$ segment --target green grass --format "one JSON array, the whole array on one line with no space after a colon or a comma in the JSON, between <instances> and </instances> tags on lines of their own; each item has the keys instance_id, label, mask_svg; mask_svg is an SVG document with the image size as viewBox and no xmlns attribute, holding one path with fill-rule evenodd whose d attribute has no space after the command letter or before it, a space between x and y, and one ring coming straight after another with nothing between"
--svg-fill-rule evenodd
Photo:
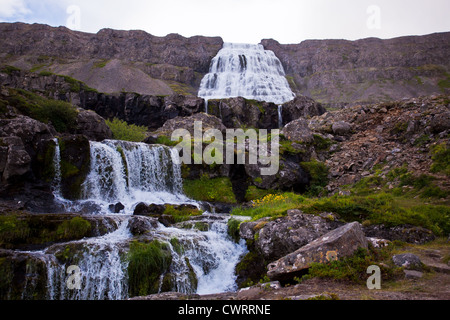
<instances>
[{"instance_id":1,"label":"green grass","mask_svg":"<svg viewBox=\"0 0 450 320\"><path fill-rule=\"evenodd\" d=\"M218 202L233 204L237 202L233 191L231 182L229 178L219 178L211 179L207 176L203 176L199 179L195 180L184 180L184 191L186 195L192 199L199 201Z\"/></svg>"},{"instance_id":2,"label":"green grass","mask_svg":"<svg viewBox=\"0 0 450 320\"><path fill-rule=\"evenodd\" d=\"M133 124L129 124L126 122L116 118L112 120L106 120L106 123L112 131L114 139L119 140L135 142L139 142L143 141L146 137L147 128L143 126L137 126Z\"/></svg>"},{"instance_id":3,"label":"green grass","mask_svg":"<svg viewBox=\"0 0 450 320\"><path fill-rule=\"evenodd\" d=\"M45 98L28 91L20 89L10 89L10 95L6 98L9 104L17 109L21 113L34 119L47 124L51 123L58 132L63 133L72 132L76 127L76 121L78 113L77 109L69 103Z\"/></svg>"},{"instance_id":4,"label":"green grass","mask_svg":"<svg viewBox=\"0 0 450 320\"><path fill-rule=\"evenodd\" d=\"M166 208L164 212L165 215L171 215L174 219L175 222L179 222L186 221L196 216L200 216L204 213L200 210L196 209L185 206L181 206L177 208L171 205L166 205Z\"/></svg>"},{"instance_id":5,"label":"green grass","mask_svg":"<svg viewBox=\"0 0 450 320\"><path fill-rule=\"evenodd\" d=\"M311 178L310 185L308 189L308 195L313 196L317 196L324 193L324 188L328 183L328 178L329 170L324 163L316 161L309 162L302 162L301 165L304 170L309 174Z\"/></svg>"},{"instance_id":6,"label":"green grass","mask_svg":"<svg viewBox=\"0 0 450 320\"><path fill-rule=\"evenodd\" d=\"M280 194L269 194L259 200L255 200L253 206L250 208L246 208L238 207L233 209L231 213L233 215L244 216L248 216L252 217L252 220L257 220L264 217L272 217L274 218L286 215L288 210L298 208L301 203L305 200L305 197L294 193L284 193Z\"/></svg>"},{"instance_id":7,"label":"green grass","mask_svg":"<svg viewBox=\"0 0 450 320\"><path fill-rule=\"evenodd\" d=\"M130 244L130 250L127 257L129 262L128 267L128 278L129 293L130 297L139 296L144 296L155 293L158 293L159 284L161 275L169 270L172 259L170 252L167 245L155 240L149 243L140 243L135 241Z\"/></svg>"}]
</instances>

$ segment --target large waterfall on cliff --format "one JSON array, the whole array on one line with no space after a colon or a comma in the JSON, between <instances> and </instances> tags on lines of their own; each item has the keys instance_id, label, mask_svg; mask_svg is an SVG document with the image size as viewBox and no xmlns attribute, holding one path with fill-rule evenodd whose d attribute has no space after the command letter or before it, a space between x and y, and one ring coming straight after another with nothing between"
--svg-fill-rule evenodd
<instances>
[{"instance_id":1,"label":"large waterfall on cliff","mask_svg":"<svg viewBox=\"0 0 450 320\"><path fill-rule=\"evenodd\" d=\"M209 73L202 80L199 91L198 96L207 100L228 98L233 97L243 97L247 99L251 99L282 104L294 99L295 97L287 81L283 67L280 61L272 51L266 50L262 45L242 44L225 43L223 47L212 61Z\"/></svg>"},{"instance_id":2,"label":"large waterfall on cliff","mask_svg":"<svg viewBox=\"0 0 450 320\"><path fill-rule=\"evenodd\" d=\"M57 140L54 161L55 169L54 194L57 201L64 205L68 212L78 212L83 216L95 216L104 222L95 228L104 229L104 235L61 243L53 244L43 250L19 252L26 258L44 265L46 269L46 299L57 300L117 300L129 298L129 278L128 271L130 243L136 240L130 230L132 221L150 225L143 242L156 240L165 245L171 256L170 268L161 275L159 281L159 291L165 284L165 290L187 293L209 294L228 291L236 289L234 269L240 258L247 250L244 241L236 243L230 239L226 229L229 215L206 213L196 219L166 226L151 217L133 215L133 211L138 203L154 204L182 204L199 205L183 194L181 167L175 159L175 151L165 146L110 140L100 142L90 142L91 169L83 185L83 198L74 202L64 199L59 191L61 181L60 150ZM74 265L80 272L80 288L75 290L68 287L68 269ZM27 279L22 295L23 300L31 298L36 287L36 281ZM123 206L119 213L114 213L109 209L119 201ZM199 230L193 226L200 224L204 227ZM168 289L166 278L171 279Z\"/></svg>"}]
</instances>

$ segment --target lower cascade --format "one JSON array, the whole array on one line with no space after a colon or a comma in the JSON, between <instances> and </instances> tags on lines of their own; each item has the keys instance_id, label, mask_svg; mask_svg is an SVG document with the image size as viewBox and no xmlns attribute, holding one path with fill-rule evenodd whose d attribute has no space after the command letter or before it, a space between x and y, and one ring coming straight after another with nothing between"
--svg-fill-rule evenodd
<instances>
[{"instance_id":1,"label":"lower cascade","mask_svg":"<svg viewBox=\"0 0 450 320\"><path fill-rule=\"evenodd\" d=\"M135 275L129 269L136 263L133 248L155 244L165 257L165 262L157 265L157 278L151 290L137 292L146 294L170 291L184 293L210 294L236 290L235 268L241 256L248 251L242 239L238 244L229 238L227 231L229 215L205 213L188 220L165 226L155 218L133 215L134 210L139 203L162 205L184 205L200 207L197 203L185 196L183 191L180 165L175 160L174 150L164 146L109 140L101 142L90 142L91 163L90 171L82 186L82 198L73 202L63 198L59 189L61 182L60 150L56 140L54 191L55 199L69 212L79 212L81 217L93 217L101 220L99 236L61 243L56 243L38 251L16 251L34 263L28 263L26 284L21 299L32 299L35 291L41 285L32 275L45 269L45 283L46 300L122 300L136 295ZM139 237L132 233L130 226L136 222L148 227ZM111 213L110 206L121 202L123 209L116 213ZM140 276L144 278L148 275L141 272ZM201 228L193 227L200 224Z\"/></svg>"}]
</instances>

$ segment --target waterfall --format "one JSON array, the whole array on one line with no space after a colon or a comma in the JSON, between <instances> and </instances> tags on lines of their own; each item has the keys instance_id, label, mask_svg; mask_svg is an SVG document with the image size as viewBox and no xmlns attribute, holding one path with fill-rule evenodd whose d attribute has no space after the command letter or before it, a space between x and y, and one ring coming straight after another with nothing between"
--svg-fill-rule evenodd
<instances>
[{"instance_id":1,"label":"waterfall","mask_svg":"<svg viewBox=\"0 0 450 320\"><path fill-rule=\"evenodd\" d=\"M62 177L61 170L61 154L60 149L59 142L57 138L53 140L55 144L55 149L53 161L53 165L55 174L54 175L53 186L53 190L55 197L60 198L61 196L61 181Z\"/></svg>"},{"instance_id":2,"label":"waterfall","mask_svg":"<svg viewBox=\"0 0 450 320\"><path fill-rule=\"evenodd\" d=\"M283 126L283 116L282 118L283 105L279 105L278 108L278 120L279 128L281 129Z\"/></svg>"},{"instance_id":3,"label":"waterfall","mask_svg":"<svg viewBox=\"0 0 450 320\"><path fill-rule=\"evenodd\" d=\"M42 281L46 281L46 298L50 300L120 300L129 298L128 275L128 254L131 241L135 240L129 229L129 223L135 219L141 219L155 222L154 218L132 216L135 205L139 202L161 204L197 204L183 194L181 168L176 159L176 151L165 146L110 140L99 142L90 142L91 167L83 186L83 198L76 201L65 200L60 194L59 187L61 183L61 154L57 139L54 158L55 176L53 181L55 198L61 202L68 212L80 212L81 216L86 215L106 215L100 218L111 220L107 228L110 232L101 236L52 244L43 250L15 252L31 262L28 266L22 299L33 299L35 290ZM168 245L171 255L171 264L167 274L161 274L159 287L162 291L164 276L170 276L171 290L183 293L208 294L236 290L235 268L241 256L248 251L243 239L238 244L231 240L227 232L227 224L230 215L206 213L188 220L166 227L159 223L148 230L147 240L157 240ZM73 266L78 267L80 288L70 288L68 284L68 269ZM121 202L125 208L120 214L112 214L109 210L109 205L116 202ZM199 223L208 227L201 231L194 228Z\"/></svg>"},{"instance_id":4,"label":"waterfall","mask_svg":"<svg viewBox=\"0 0 450 320\"><path fill-rule=\"evenodd\" d=\"M290 88L283 67L280 61L272 51L267 50L261 45L225 43L223 47L212 61L209 73L202 80L199 91L198 96L207 99L218 99L234 97L239 97L282 104L292 100L296 97Z\"/></svg>"},{"instance_id":5,"label":"waterfall","mask_svg":"<svg viewBox=\"0 0 450 320\"><path fill-rule=\"evenodd\" d=\"M135 206L141 202L159 204L171 204L194 203L183 194L183 190L180 165L176 161L176 151L165 146L155 145L148 145L144 143L135 143L112 140L107 140L102 142L90 142L91 152L91 169L83 185L83 199L77 203L78 205L87 204L95 204L100 208L99 213L109 213L109 205L120 202L125 206L124 213L131 214Z\"/></svg>"}]
</instances>

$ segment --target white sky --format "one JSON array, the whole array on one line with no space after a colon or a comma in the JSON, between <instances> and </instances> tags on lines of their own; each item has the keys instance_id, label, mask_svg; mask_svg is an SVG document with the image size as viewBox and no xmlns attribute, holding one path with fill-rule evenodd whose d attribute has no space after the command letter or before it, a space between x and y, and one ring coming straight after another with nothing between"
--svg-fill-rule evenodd
<instances>
[{"instance_id":1,"label":"white sky","mask_svg":"<svg viewBox=\"0 0 450 320\"><path fill-rule=\"evenodd\" d=\"M125 30L140 29L157 36L164 36L170 33L177 33L187 37L195 35L220 36L227 42L259 43L262 39L273 38L282 43L298 43L307 39L347 39L352 40L369 37L389 38L407 35L420 35L438 32L450 31L450 0L226 0L55 0L0 0L0 22L11 22L44 23L54 26L66 26L82 31L95 33L104 28L109 28ZM74 4L79 10L67 12L68 8Z\"/></svg>"}]
</instances>

